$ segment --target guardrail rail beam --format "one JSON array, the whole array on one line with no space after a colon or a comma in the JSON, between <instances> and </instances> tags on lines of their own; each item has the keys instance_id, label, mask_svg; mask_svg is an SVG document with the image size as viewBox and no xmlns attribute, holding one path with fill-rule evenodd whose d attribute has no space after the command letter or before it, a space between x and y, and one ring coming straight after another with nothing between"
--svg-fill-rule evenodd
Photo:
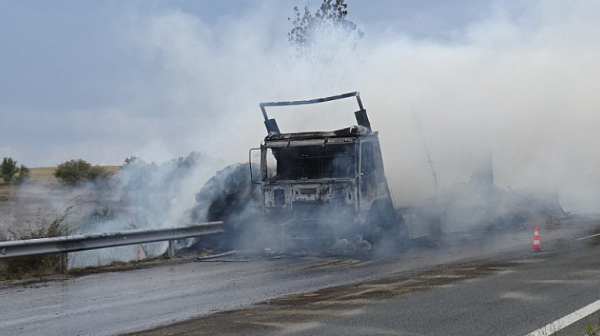
<instances>
[{"instance_id":1,"label":"guardrail rail beam","mask_svg":"<svg viewBox=\"0 0 600 336\"><path fill-rule=\"evenodd\" d=\"M170 241L170 250L174 248L174 240L218 233L223 232L223 221L217 221L170 228L152 229L140 229L116 232L87 234L59 237L22 240L0 242L0 258L7 258L57 253L63 253L113 247L155 242L164 241Z\"/></svg>"}]
</instances>

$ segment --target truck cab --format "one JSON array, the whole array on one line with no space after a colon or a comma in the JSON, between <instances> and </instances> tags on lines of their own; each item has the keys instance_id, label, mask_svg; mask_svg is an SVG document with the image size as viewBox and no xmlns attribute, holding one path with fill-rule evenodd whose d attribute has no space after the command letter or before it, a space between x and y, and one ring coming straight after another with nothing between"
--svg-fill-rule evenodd
<instances>
[{"instance_id":1,"label":"truck cab","mask_svg":"<svg viewBox=\"0 0 600 336\"><path fill-rule=\"evenodd\" d=\"M260 147L260 180L263 210L268 222L279 226L287 236L296 239L323 239L328 240L361 236L373 244L390 234L397 236L403 223L395 212L385 174L378 133L373 131L358 92L354 92L335 96L303 101L260 103L268 133ZM333 131L316 132L281 133L275 120L268 118L265 107L314 104L355 97L360 108L355 113L357 125Z\"/></svg>"}]
</instances>

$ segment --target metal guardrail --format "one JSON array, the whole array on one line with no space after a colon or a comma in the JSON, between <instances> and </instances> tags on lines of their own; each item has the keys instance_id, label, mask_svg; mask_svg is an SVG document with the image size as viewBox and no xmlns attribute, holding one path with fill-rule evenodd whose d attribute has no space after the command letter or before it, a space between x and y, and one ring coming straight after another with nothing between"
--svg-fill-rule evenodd
<instances>
[{"instance_id":1,"label":"metal guardrail","mask_svg":"<svg viewBox=\"0 0 600 336\"><path fill-rule=\"evenodd\" d=\"M174 240L219 233L224 231L222 227L223 222L210 222L186 226L158 229L140 229L116 232L87 234L59 237L0 242L0 258L9 258L44 254L73 252L96 249L122 246L163 241L169 241L168 253L171 258L174 254Z\"/></svg>"}]
</instances>

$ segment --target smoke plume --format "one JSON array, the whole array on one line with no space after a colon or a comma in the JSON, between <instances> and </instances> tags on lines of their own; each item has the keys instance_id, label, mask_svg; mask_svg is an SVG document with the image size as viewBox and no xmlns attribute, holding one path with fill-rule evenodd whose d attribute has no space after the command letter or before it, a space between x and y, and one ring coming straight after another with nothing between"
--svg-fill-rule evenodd
<instances>
[{"instance_id":1,"label":"smoke plume","mask_svg":"<svg viewBox=\"0 0 600 336\"><path fill-rule=\"evenodd\" d=\"M208 154L232 162L245 162L247 147L256 146L265 133L257 104L262 101L305 99L359 90L375 130L380 131L387 173L396 203L415 204L433 195L434 189L421 138L411 110L412 103L419 118L442 189L458 181L468 182L480 152L492 149L496 182L501 187L511 186L558 191L573 210L596 210L582 207L598 201L600 159L593 144L597 141L596 128L600 121L597 96L599 68L594 60L599 48L597 20L590 14L598 11L597 3L582 1L571 4L534 3L518 16L500 5L489 15L471 24L450 40L419 39L407 34L358 23L365 35L354 48L341 48L335 44L337 32L323 32L310 57L298 58L286 40L286 8L264 4L250 11L209 24L196 16L178 11L168 11L138 18L139 47L151 63L161 66L165 80L165 94L170 106L181 110L175 118L190 117L190 125L199 125L192 130L184 126L183 134ZM353 106L332 104L313 111L301 110L273 112L283 131L322 130L345 127L352 123Z\"/></svg>"},{"instance_id":2,"label":"smoke plume","mask_svg":"<svg viewBox=\"0 0 600 336\"><path fill-rule=\"evenodd\" d=\"M214 173L228 165L247 161L248 149L257 146L266 133L258 106L259 102L308 99L359 90L372 125L380 134L387 178L397 207L419 204L436 194L424 145L424 141L436 171L440 190L451 189L456 182L468 183L479 156L492 151L494 180L499 188L513 187L559 194L565 211L582 212L600 211L600 156L597 149L600 99L600 66L596 60L600 50L599 2L591 1L556 2L532 1L516 9L501 1L459 29L443 32L443 38L412 33L401 26L390 26L363 20L349 3L349 16L365 34L362 39L346 45L336 29L320 31L307 57L299 57L287 41L292 5L274 1L262 1L222 17L208 18L190 10L161 6L129 9L127 18L118 22L120 47L144 70L144 74L118 87L131 98L129 104L81 110L66 123L83 134L92 123L106 140L103 147L90 140L57 154L51 151L51 158L90 152L105 161L136 155L159 162L194 151L203 152L205 159L190 172L193 177L176 187L162 178L156 188L170 197L140 201L161 211L156 215L149 213L137 222L153 227L174 225L185 210L194 207L195 195ZM306 130L332 130L355 124L352 113L357 109L353 103L339 102L313 108L275 109L269 114L277 119L282 132ZM14 146L0 144L2 151L14 153ZM411 105L420 122L419 130Z\"/></svg>"}]
</instances>

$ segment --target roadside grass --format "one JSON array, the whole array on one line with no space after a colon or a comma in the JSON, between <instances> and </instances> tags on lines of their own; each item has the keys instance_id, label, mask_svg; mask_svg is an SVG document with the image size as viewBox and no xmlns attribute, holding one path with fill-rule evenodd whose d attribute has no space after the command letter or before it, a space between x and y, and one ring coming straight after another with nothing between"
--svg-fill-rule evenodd
<instances>
[{"instance_id":1,"label":"roadside grass","mask_svg":"<svg viewBox=\"0 0 600 336\"><path fill-rule=\"evenodd\" d=\"M114 217L114 211L106 207L94 210L88 217L82 218L73 215L75 207L95 202L96 194L81 195L71 198L73 190L62 186L54 176L55 167L30 168L30 178L26 183L21 185L7 184L0 181L0 213L13 214L11 219L0 218L0 241L8 241L58 237L73 234L76 230L80 230L93 221L105 220ZM0 280L9 280L40 277L52 274L61 273L67 270L69 261L66 254L50 254L46 255L0 259ZM102 166L108 171L114 173L118 172L120 166ZM55 203L64 201L66 205L57 210ZM36 186L42 187L36 190Z\"/></svg>"},{"instance_id":2,"label":"roadside grass","mask_svg":"<svg viewBox=\"0 0 600 336\"><path fill-rule=\"evenodd\" d=\"M38 168L30 168L30 182L57 182L56 178L54 176L54 172L56 168L57 167L40 167Z\"/></svg>"},{"instance_id":3,"label":"roadside grass","mask_svg":"<svg viewBox=\"0 0 600 336\"><path fill-rule=\"evenodd\" d=\"M44 255L22 257L3 259L0 266L0 279L4 280L19 279L27 277L42 277L46 275L63 272L67 269L68 262L66 254L50 254ZM67 219L72 213L72 207L68 207L61 213L56 214L53 220L49 221L38 212L35 224L27 223L18 229L8 228L0 232L0 241L20 240L44 238L57 237L69 235L72 231Z\"/></svg>"},{"instance_id":4,"label":"roadside grass","mask_svg":"<svg viewBox=\"0 0 600 336\"><path fill-rule=\"evenodd\" d=\"M98 261L97 265L69 268L71 258L77 258L77 253L59 253L34 256L0 259L0 281L7 280L23 280L30 281L35 279L42 280L48 276L63 274L69 276L77 276L94 273L110 271L119 271L147 267L166 258L164 254L158 256L150 252L146 244L134 245L137 258L129 261L114 260L108 263ZM92 220L103 220L95 212L81 221L77 220L70 220L74 206L69 206L63 212L55 216L53 220L48 221L38 213L36 224L24 223L19 230L7 228L0 228L0 241L9 241L56 237L72 235ZM128 229L137 229L136 225L130 223ZM105 209L99 209L104 214L109 212Z\"/></svg>"},{"instance_id":5,"label":"roadside grass","mask_svg":"<svg viewBox=\"0 0 600 336\"><path fill-rule=\"evenodd\" d=\"M585 332L586 332L584 336L595 336L600 335L600 317L599 319L595 326L591 323L587 323Z\"/></svg>"},{"instance_id":6,"label":"roadside grass","mask_svg":"<svg viewBox=\"0 0 600 336\"><path fill-rule=\"evenodd\" d=\"M93 273L92 269L103 268L125 269L133 267L138 263L161 259L163 256L156 256L148 251L146 244L135 245L137 259L128 262L115 260L107 264L99 261L97 265L84 267L69 268L69 261L73 258L77 258L77 254L59 253L33 256L10 258L0 260L0 280L19 280L37 278L62 273L67 273L73 275ZM9 228L0 229L0 241L8 241L59 237L71 235L79 229L94 221L113 218L110 216L100 216L104 214L112 214L105 208L97 210L80 221L76 220L70 220L74 206L69 206L62 213L56 214L53 220L49 221L38 212L37 219L34 224L28 223L22 224L18 230ZM129 229L134 229L138 227L130 224Z\"/></svg>"},{"instance_id":7,"label":"roadside grass","mask_svg":"<svg viewBox=\"0 0 600 336\"><path fill-rule=\"evenodd\" d=\"M22 240L65 236L80 232L84 232L96 223L115 219L116 213L122 210L120 200L111 199L112 195L110 191L86 190L85 194L72 197L77 190L63 185L55 178L54 173L57 167L30 168L30 178L26 184L20 185L7 184L0 181L0 213L7 214L6 218L0 218L0 241ZM69 268L77 258L77 253L69 254L52 254L27 257L0 259L0 280L24 280L44 277L48 275L77 273L83 271ZM151 253L146 244L135 246L136 262L149 261L160 258ZM109 262L108 266L106 261L90 267L101 267L123 268L134 267L134 265L121 265L122 261ZM101 166L109 172L117 174L121 166ZM100 197L108 197L108 202L97 203ZM128 229L136 229L136 225L130 224ZM57 203L66 204L57 210ZM82 216L80 212L87 214L88 210L90 215ZM93 204L102 204L92 209ZM90 270L83 270L84 274Z\"/></svg>"},{"instance_id":8,"label":"roadside grass","mask_svg":"<svg viewBox=\"0 0 600 336\"><path fill-rule=\"evenodd\" d=\"M586 324L586 331L585 335L587 336L591 336L596 335L596 333L597 329L593 327L591 323L587 323L589 324Z\"/></svg>"}]
</instances>

